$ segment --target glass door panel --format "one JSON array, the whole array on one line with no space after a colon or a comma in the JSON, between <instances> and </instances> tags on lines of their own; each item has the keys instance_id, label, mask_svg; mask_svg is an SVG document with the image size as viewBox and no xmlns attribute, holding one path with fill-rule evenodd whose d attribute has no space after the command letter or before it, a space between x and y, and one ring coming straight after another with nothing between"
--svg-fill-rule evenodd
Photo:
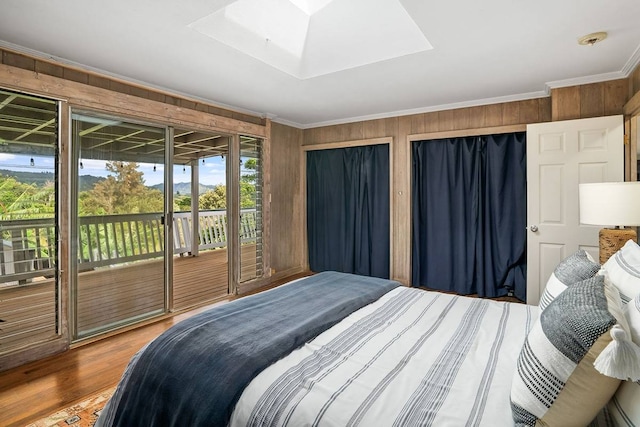
<instances>
[{"instance_id":1,"label":"glass door panel","mask_svg":"<svg viewBox=\"0 0 640 427\"><path fill-rule=\"evenodd\" d=\"M262 179L262 140L252 137L240 136L240 174L239 178L240 192L240 217L239 224L240 256L239 283L262 277L263 273L262 210L263 206Z\"/></svg>"},{"instance_id":2,"label":"glass door panel","mask_svg":"<svg viewBox=\"0 0 640 427\"><path fill-rule=\"evenodd\" d=\"M74 208L76 215L73 255L77 261L77 269L71 295L74 338L79 339L129 324L165 312L165 229L164 220L165 206L163 166L165 162L165 129L138 124L115 118L78 114L72 114L72 145L75 151L76 194Z\"/></svg>"},{"instance_id":3,"label":"glass door panel","mask_svg":"<svg viewBox=\"0 0 640 427\"><path fill-rule=\"evenodd\" d=\"M58 102L15 92L0 90L0 323L0 354L5 354L32 344L50 340L58 334L57 298L58 256L57 232L58 204Z\"/></svg>"},{"instance_id":4,"label":"glass door panel","mask_svg":"<svg viewBox=\"0 0 640 427\"><path fill-rule=\"evenodd\" d=\"M173 292L175 308L185 308L229 294L228 268L229 264L227 238L227 163L229 147L229 136L179 129L175 129L174 146L173 192L174 196L174 239Z\"/></svg>"}]
</instances>

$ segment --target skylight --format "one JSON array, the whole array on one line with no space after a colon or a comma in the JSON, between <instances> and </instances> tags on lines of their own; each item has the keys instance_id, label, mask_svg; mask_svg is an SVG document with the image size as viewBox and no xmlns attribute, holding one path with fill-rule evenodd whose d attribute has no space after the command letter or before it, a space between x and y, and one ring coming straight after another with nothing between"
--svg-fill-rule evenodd
<instances>
[{"instance_id":1,"label":"skylight","mask_svg":"<svg viewBox=\"0 0 640 427\"><path fill-rule=\"evenodd\" d=\"M300 79L306 79L431 49L429 42L398 0L377 0L374 8L368 0L238 0L192 23L190 27L203 34L230 46L267 64Z\"/></svg>"},{"instance_id":2,"label":"skylight","mask_svg":"<svg viewBox=\"0 0 640 427\"><path fill-rule=\"evenodd\" d=\"M306 14L310 16L317 12L333 1L334 0L290 0L290 2L297 6L299 9L303 10Z\"/></svg>"}]
</instances>

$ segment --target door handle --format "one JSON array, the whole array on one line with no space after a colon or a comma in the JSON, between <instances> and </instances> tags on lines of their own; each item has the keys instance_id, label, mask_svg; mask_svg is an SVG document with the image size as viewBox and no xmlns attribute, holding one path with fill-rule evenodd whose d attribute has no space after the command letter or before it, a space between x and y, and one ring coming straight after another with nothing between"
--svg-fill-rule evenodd
<instances>
[{"instance_id":1,"label":"door handle","mask_svg":"<svg viewBox=\"0 0 640 427\"><path fill-rule=\"evenodd\" d=\"M535 232L539 231L538 230L538 226L536 225L532 225L528 228L530 228L530 231Z\"/></svg>"}]
</instances>

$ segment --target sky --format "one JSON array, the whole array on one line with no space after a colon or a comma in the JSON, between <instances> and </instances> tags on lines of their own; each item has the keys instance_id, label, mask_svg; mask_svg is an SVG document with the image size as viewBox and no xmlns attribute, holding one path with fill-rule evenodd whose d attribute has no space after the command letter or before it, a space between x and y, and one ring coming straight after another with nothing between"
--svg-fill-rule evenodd
<instances>
[{"instance_id":1,"label":"sky","mask_svg":"<svg viewBox=\"0 0 640 427\"><path fill-rule=\"evenodd\" d=\"M0 153L0 169L4 169L28 172L54 172L54 162L52 157L36 156L28 156L4 153ZM200 163L200 183L207 185L216 185L225 183L225 160L219 157L211 157L205 159L204 164ZM144 163L139 163L138 170L144 173L143 178L147 186L152 186L163 182L164 178L164 165ZM89 175L105 177L109 174L105 167L105 161L99 160L83 159L82 164L81 175ZM191 170L190 166L185 167L183 172L183 166L174 166L174 183L191 182ZM34 167L29 164L32 157L34 161ZM156 167L155 171L152 169Z\"/></svg>"}]
</instances>

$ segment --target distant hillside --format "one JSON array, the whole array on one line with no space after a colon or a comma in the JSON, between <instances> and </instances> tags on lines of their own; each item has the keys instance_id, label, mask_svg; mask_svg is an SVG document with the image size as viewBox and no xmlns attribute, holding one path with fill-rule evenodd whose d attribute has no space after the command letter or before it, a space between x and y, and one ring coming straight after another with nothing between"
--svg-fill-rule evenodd
<instances>
[{"instance_id":1,"label":"distant hillside","mask_svg":"<svg viewBox=\"0 0 640 427\"><path fill-rule=\"evenodd\" d=\"M85 191L91 190L94 186L96 184L106 179L103 177L98 177L90 175L82 175L84 176L80 176L80 181L79 190L80 192Z\"/></svg>"},{"instance_id":2,"label":"distant hillside","mask_svg":"<svg viewBox=\"0 0 640 427\"><path fill-rule=\"evenodd\" d=\"M34 184L37 186L43 186L45 183L54 181L54 174L50 172L34 172L14 171L10 170L0 169L0 175L14 177L17 181L28 184Z\"/></svg>"},{"instance_id":3,"label":"distant hillside","mask_svg":"<svg viewBox=\"0 0 640 427\"><path fill-rule=\"evenodd\" d=\"M191 184L189 183L179 182L181 183L174 183L173 188L173 194L177 194L184 195L190 194L191 190ZM210 190L212 190L217 186L213 185L209 185L201 184L199 186L199 195L203 194ZM152 186L150 188L157 189L164 192L164 184L160 183Z\"/></svg>"},{"instance_id":4,"label":"distant hillside","mask_svg":"<svg viewBox=\"0 0 640 427\"><path fill-rule=\"evenodd\" d=\"M13 177L20 182L28 184L33 184L39 187L43 186L48 182L55 182L55 175L51 172L34 172L16 171L0 169L0 175ZM105 179L106 178L89 175L85 175L80 177L79 191L84 191L91 190L95 184Z\"/></svg>"},{"instance_id":5,"label":"distant hillside","mask_svg":"<svg viewBox=\"0 0 640 427\"><path fill-rule=\"evenodd\" d=\"M28 184L34 184L39 187L48 182L53 182L55 178L53 172L34 172L16 171L0 169L0 175L9 176L14 177L17 181ZM81 175L80 180L79 191L87 191L92 189L95 184L104 180L106 178L90 175ZM181 183L174 183L174 194L186 195L191 193L191 183L179 182ZM200 184L199 189L199 194L203 194L210 190L214 189L216 185L210 185ZM160 183L149 187L164 191L164 184Z\"/></svg>"}]
</instances>

